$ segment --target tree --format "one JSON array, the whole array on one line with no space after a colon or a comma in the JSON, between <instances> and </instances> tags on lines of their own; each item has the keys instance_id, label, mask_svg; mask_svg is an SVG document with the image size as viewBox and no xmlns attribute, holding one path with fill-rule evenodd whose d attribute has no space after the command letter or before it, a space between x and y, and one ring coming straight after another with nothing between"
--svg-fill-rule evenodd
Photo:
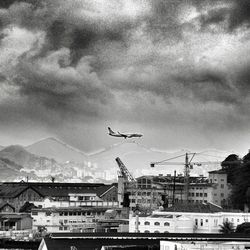
<instances>
[{"instance_id":1,"label":"tree","mask_svg":"<svg viewBox=\"0 0 250 250\"><path fill-rule=\"evenodd\" d=\"M228 221L224 221L222 225L220 225L220 227L219 232L225 234L230 234L234 232L234 228L233 223L232 223Z\"/></svg>"},{"instance_id":2,"label":"tree","mask_svg":"<svg viewBox=\"0 0 250 250\"><path fill-rule=\"evenodd\" d=\"M239 157L239 156L235 154L231 154L221 163L222 169L226 170L227 174L227 180L230 184L234 185L237 174L236 173L237 171L240 167L242 163L242 161Z\"/></svg>"}]
</instances>

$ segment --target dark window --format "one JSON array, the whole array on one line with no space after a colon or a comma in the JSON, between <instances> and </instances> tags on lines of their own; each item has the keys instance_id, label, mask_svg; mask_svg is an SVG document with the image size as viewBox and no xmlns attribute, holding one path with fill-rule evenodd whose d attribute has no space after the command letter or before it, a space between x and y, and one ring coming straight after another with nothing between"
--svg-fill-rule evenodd
<instances>
[{"instance_id":1,"label":"dark window","mask_svg":"<svg viewBox=\"0 0 250 250\"><path fill-rule=\"evenodd\" d=\"M145 223L144 221L144 225L150 225L150 222L146 221Z\"/></svg>"},{"instance_id":2,"label":"dark window","mask_svg":"<svg viewBox=\"0 0 250 250\"><path fill-rule=\"evenodd\" d=\"M159 222L155 222L154 224L155 226L159 226L161 224Z\"/></svg>"},{"instance_id":3,"label":"dark window","mask_svg":"<svg viewBox=\"0 0 250 250\"><path fill-rule=\"evenodd\" d=\"M169 222L165 222L164 225L165 226L170 226L170 223Z\"/></svg>"}]
</instances>

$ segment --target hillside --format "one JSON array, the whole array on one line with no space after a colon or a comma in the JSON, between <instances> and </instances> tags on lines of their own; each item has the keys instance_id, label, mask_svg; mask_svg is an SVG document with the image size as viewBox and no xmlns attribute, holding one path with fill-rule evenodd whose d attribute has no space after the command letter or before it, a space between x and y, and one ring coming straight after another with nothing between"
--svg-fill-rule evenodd
<instances>
[{"instance_id":1,"label":"hillside","mask_svg":"<svg viewBox=\"0 0 250 250\"><path fill-rule=\"evenodd\" d=\"M20 171L22 167L13 162L9 160L4 158L0 158L0 170L1 174L0 177L0 181L10 181L14 179L20 175Z\"/></svg>"},{"instance_id":2,"label":"hillside","mask_svg":"<svg viewBox=\"0 0 250 250\"><path fill-rule=\"evenodd\" d=\"M86 154L79 150L63 142L62 142L55 138L50 137L39 141L32 144L26 147L25 149L29 152L36 155L55 159L57 162L62 163L69 161L71 161L81 163L85 162L88 158Z\"/></svg>"}]
</instances>

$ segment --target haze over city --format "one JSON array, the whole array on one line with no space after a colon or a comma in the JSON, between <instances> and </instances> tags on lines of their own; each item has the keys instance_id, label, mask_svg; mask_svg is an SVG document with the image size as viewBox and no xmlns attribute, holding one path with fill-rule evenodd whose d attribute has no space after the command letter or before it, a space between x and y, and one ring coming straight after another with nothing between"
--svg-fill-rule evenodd
<instances>
[{"instance_id":1,"label":"haze over city","mask_svg":"<svg viewBox=\"0 0 250 250\"><path fill-rule=\"evenodd\" d=\"M187 148L198 150L209 148L232 151L243 155L247 152L250 133L249 126L250 119L249 112L249 66L250 62L249 29L249 5L247 0L184 0L146 0L118 0L106 1L96 0L88 1L72 0L14 1L0 1L0 23L1 27L0 60L0 145L21 144L30 144L42 138L53 136L86 152L94 151L121 141L123 139L108 137L107 127L124 132L137 132L145 135L138 142L149 147L170 150Z\"/></svg>"}]
</instances>

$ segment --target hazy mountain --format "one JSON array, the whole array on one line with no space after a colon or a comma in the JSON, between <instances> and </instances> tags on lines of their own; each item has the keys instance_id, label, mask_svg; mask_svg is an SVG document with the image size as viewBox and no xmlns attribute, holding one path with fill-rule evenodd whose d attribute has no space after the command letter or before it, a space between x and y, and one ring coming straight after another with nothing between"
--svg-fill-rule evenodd
<instances>
[{"instance_id":1,"label":"hazy mountain","mask_svg":"<svg viewBox=\"0 0 250 250\"><path fill-rule=\"evenodd\" d=\"M0 157L3 158L8 159L13 162L14 162L19 165L24 167L25 166L26 166L28 162L33 162L36 158L35 156L24 149L25 148L19 145L12 145L10 146L9 146L0 151Z\"/></svg>"},{"instance_id":2,"label":"hazy mountain","mask_svg":"<svg viewBox=\"0 0 250 250\"><path fill-rule=\"evenodd\" d=\"M88 159L87 155L83 152L53 137L51 137L39 141L26 147L26 150L33 154L46 157L55 159L58 163L63 163L67 161L72 161L80 163L82 163Z\"/></svg>"},{"instance_id":3,"label":"hazy mountain","mask_svg":"<svg viewBox=\"0 0 250 250\"><path fill-rule=\"evenodd\" d=\"M154 149L147 148L139 144L134 142L130 142L126 141L126 142L114 145L102 151L97 153L90 156L90 161L97 169L110 170L110 172L115 173L119 170L118 166L115 160L116 156L120 158L129 170L135 177L145 174L145 175L152 174L173 174L175 169L179 173L183 173L185 160L185 153L190 151L186 150L182 150L174 152L167 152ZM206 175L208 171L220 168L220 162L230 153L216 150L207 150L200 154L196 154L192 161L197 163L202 162L204 163L202 165L198 164L194 165L191 171L191 175L199 175L201 174ZM155 168L151 168L150 165L151 162L160 162L166 159L170 159L171 158L175 158L166 162L169 162L165 165L155 165Z\"/></svg>"},{"instance_id":4,"label":"hazy mountain","mask_svg":"<svg viewBox=\"0 0 250 250\"><path fill-rule=\"evenodd\" d=\"M1 174L0 177L0 181L7 181L15 179L16 177L20 175L20 171L22 167L19 165L9 160L4 158L0 158L0 170Z\"/></svg>"}]
</instances>

